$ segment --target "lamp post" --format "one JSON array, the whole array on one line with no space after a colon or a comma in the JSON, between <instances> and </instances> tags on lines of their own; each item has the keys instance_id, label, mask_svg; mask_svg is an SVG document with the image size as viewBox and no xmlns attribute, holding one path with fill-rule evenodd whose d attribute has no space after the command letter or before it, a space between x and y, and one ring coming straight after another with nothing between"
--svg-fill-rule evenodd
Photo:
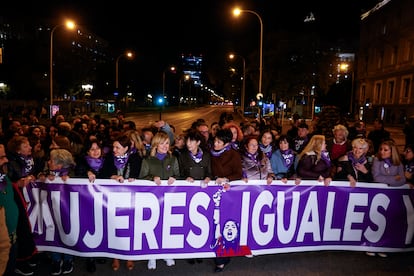
<instances>
[{"instance_id":1,"label":"lamp post","mask_svg":"<svg viewBox=\"0 0 414 276\"><path fill-rule=\"evenodd\" d=\"M242 82L241 99L241 108L242 114L244 114L245 100L245 81L246 71L245 58L239 55L236 55L241 58L243 63L243 74L242 78L243 78ZM229 57L230 59L234 59L235 58L235 54L230 54Z\"/></svg>"},{"instance_id":2,"label":"lamp post","mask_svg":"<svg viewBox=\"0 0 414 276\"><path fill-rule=\"evenodd\" d=\"M259 86L258 95L262 95L262 81L263 61L263 23L262 19L258 13L254 11L250 10L242 10L238 8L237 8L233 10L233 12L234 16L238 16L243 12L254 14L259 20L260 26L260 54L259 60L260 58L259 69Z\"/></svg>"},{"instance_id":3,"label":"lamp post","mask_svg":"<svg viewBox=\"0 0 414 276\"><path fill-rule=\"evenodd\" d=\"M75 27L75 23L72 21L68 20L65 24L60 24L53 27L50 34L50 66L49 71L50 69L49 76L50 80L49 78L50 84L49 82L50 88L50 111L52 111L53 102L53 41L54 33L57 28L62 26L66 26L69 29L74 29ZM52 112L50 113L50 117L52 117Z\"/></svg>"},{"instance_id":4,"label":"lamp post","mask_svg":"<svg viewBox=\"0 0 414 276\"><path fill-rule=\"evenodd\" d=\"M118 97L119 99L119 61L121 57L125 56L129 59L132 59L133 57L133 53L130 51L126 51L118 56L115 63L115 89L118 94L117 98Z\"/></svg>"},{"instance_id":5,"label":"lamp post","mask_svg":"<svg viewBox=\"0 0 414 276\"><path fill-rule=\"evenodd\" d=\"M353 112L353 103L354 85L354 70L352 70L351 73L351 92L350 97L349 112L351 116ZM342 63L338 65L340 73L341 72L344 72L346 75L349 71L349 69L350 65L347 63Z\"/></svg>"},{"instance_id":6,"label":"lamp post","mask_svg":"<svg viewBox=\"0 0 414 276\"><path fill-rule=\"evenodd\" d=\"M116 91L118 91L119 87L119 59L124 56L125 56L130 59L133 57L133 53L131 51L127 51L127 52L121 54L117 57L116 62L116 82L115 80Z\"/></svg>"},{"instance_id":7,"label":"lamp post","mask_svg":"<svg viewBox=\"0 0 414 276\"><path fill-rule=\"evenodd\" d=\"M162 82L162 87L163 97L165 97L165 85L166 71L168 71L175 72L176 68L173 66L170 67L163 71Z\"/></svg>"}]
</instances>

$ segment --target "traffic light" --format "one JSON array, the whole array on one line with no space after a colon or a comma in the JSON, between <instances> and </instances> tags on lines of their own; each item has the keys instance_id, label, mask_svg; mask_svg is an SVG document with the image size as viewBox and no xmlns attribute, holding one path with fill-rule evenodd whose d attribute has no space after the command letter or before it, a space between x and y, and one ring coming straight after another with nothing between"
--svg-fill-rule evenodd
<instances>
[{"instance_id":1,"label":"traffic light","mask_svg":"<svg viewBox=\"0 0 414 276\"><path fill-rule=\"evenodd\" d=\"M161 96L159 96L156 101L156 104L159 106L163 106L164 104L164 98Z\"/></svg>"}]
</instances>

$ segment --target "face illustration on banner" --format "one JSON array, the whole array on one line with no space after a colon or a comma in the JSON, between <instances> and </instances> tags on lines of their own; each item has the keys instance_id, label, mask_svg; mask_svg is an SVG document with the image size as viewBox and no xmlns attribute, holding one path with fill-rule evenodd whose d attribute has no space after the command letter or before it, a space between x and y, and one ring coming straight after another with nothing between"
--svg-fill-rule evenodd
<instances>
[{"instance_id":1,"label":"face illustration on banner","mask_svg":"<svg viewBox=\"0 0 414 276\"><path fill-rule=\"evenodd\" d=\"M225 240L229 242L233 242L238 236L238 227L236 222L232 220L230 220L226 222L223 228L223 236Z\"/></svg>"}]
</instances>

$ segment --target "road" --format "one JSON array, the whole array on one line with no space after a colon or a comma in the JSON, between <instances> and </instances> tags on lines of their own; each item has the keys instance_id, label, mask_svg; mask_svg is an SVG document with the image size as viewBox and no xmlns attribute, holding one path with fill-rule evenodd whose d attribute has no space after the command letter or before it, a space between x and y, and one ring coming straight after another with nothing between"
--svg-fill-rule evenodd
<instances>
[{"instance_id":1,"label":"road","mask_svg":"<svg viewBox=\"0 0 414 276\"><path fill-rule=\"evenodd\" d=\"M192 109L187 108L180 110L173 109L167 110L161 114L161 119L175 126L176 130L176 134L180 134L191 126L191 124L199 118L204 118L209 125L213 122L218 121L221 113L225 112L232 113L236 122L240 123L242 119L239 115L233 112L233 106L205 106L201 107L197 107ZM126 120L133 120L136 124L138 128L141 128L159 120L159 112L142 112L138 113L131 113L127 115ZM401 153L405 145L405 137L402 131L402 125L386 125L385 129L391 133L391 138L394 139L398 148ZM284 119L282 126L282 133L285 133L290 127L290 120ZM367 133L373 129L372 124L367 124ZM310 121L306 122L311 125Z\"/></svg>"},{"instance_id":2,"label":"road","mask_svg":"<svg viewBox=\"0 0 414 276\"><path fill-rule=\"evenodd\" d=\"M221 113L226 112L233 113L233 106L210 106L206 107L195 107L191 109L187 108L179 110L175 109L169 109L161 113L161 119L175 126L176 134L180 134L181 133L190 127L193 122L202 117L209 125L213 122L218 122L220 117ZM126 120L131 120L135 122L138 128L151 124L158 120L160 116L158 112L140 112L138 113L130 113L126 115ZM240 116L235 118L240 121Z\"/></svg>"}]
</instances>

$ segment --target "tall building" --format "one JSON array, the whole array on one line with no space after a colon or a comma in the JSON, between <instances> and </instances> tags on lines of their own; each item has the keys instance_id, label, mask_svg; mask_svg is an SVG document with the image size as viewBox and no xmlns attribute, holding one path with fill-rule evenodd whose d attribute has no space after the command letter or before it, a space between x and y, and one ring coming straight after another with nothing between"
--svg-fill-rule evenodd
<instances>
[{"instance_id":1,"label":"tall building","mask_svg":"<svg viewBox=\"0 0 414 276\"><path fill-rule=\"evenodd\" d=\"M357 79L357 88L356 99L360 116L370 122L375 118L381 118L387 123L402 123L410 116L414 114L414 95L413 88L414 66L414 0L384 0L361 16L360 46L358 56Z\"/></svg>"}]
</instances>

